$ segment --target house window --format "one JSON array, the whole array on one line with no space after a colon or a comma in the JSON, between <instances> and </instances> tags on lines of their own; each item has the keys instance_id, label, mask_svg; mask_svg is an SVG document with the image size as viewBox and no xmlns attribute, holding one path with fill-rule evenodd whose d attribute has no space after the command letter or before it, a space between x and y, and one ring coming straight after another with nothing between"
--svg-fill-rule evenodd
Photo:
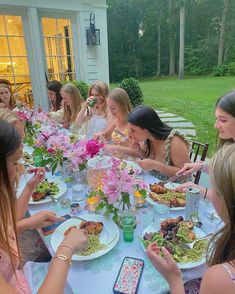
<instances>
[{"instance_id":1,"label":"house window","mask_svg":"<svg viewBox=\"0 0 235 294\"><path fill-rule=\"evenodd\" d=\"M0 15L0 76L0 83L8 83L11 87L12 91L16 98L16 99L26 103L31 107L33 103L33 97L32 93L31 80L29 71L28 60L27 54L25 46L25 38L23 28L22 20L21 16Z\"/></svg>"},{"instance_id":2,"label":"house window","mask_svg":"<svg viewBox=\"0 0 235 294\"><path fill-rule=\"evenodd\" d=\"M49 18L42 18L42 24L44 41L46 56L47 63L48 81L54 80L58 80L63 81L76 79L74 64L74 59L72 41L73 43L71 28L71 22L69 19Z\"/></svg>"}]
</instances>

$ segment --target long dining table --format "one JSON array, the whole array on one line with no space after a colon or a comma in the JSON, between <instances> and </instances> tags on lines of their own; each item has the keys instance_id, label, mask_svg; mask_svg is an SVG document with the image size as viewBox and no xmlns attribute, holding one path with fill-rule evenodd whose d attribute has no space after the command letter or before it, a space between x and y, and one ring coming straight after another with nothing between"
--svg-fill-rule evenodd
<instances>
[{"instance_id":1,"label":"long dining table","mask_svg":"<svg viewBox=\"0 0 235 294\"><path fill-rule=\"evenodd\" d=\"M91 260L83 261L73 261L69 271L67 282L74 294L109 294L113 293L113 287L123 259L128 256L144 260L145 264L139 286L138 293L147 294L161 294L169 292L169 285L153 266L146 255L141 245L140 237L144 229L152 223L158 221L159 216L154 213L153 206L146 202L145 207L136 209L137 226L134 234L134 241L129 243L124 241L121 230L120 231L120 237L115 247L103 256ZM199 216L202 222L201 229L207 234L215 231L219 224L218 220L211 217L215 211L214 207L203 199L199 204ZM70 208L62 208L59 201L57 202L50 201L44 204L30 204L28 210L31 215L43 210L48 210L55 211L59 217L70 213ZM201 278L207 267L205 263L197 267L189 268L182 270L182 276L185 282L194 279ZM55 253L52 248L51 241L51 235L46 236L42 235L41 236L52 257ZM159 181L148 173L141 173L147 184L154 183ZM182 215L184 218L185 210L170 210L169 217L173 218ZM68 187L66 192L60 199L72 197L72 189ZM83 214L88 214L84 205L82 210L78 215L82 217ZM36 271L33 275L35 280L38 274ZM25 180L21 180L21 185L24 185ZM60 175L57 179L63 180Z\"/></svg>"}]
</instances>

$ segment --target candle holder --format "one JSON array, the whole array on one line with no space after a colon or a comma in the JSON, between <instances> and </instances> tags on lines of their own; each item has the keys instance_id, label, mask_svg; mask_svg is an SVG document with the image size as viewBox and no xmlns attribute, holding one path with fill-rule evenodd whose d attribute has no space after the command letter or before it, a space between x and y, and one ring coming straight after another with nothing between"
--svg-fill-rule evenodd
<instances>
[{"instance_id":1,"label":"candle holder","mask_svg":"<svg viewBox=\"0 0 235 294\"><path fill-rule=\"evenodd\" d=\"M135 191L134 193L134 197L135 207L138 208L144 207L146 201L144 196L138 191Z\"/></svg>"},{"instance_id":2,"label":"candle holder","mask_svg":"<svg viewBox=\"0 0 235 294\"><path fill-rule=\"evenodd\" d=\"M88 168L87 173L87 181L91 191L95 191L102 190L103 185L102 180L105 175L106 175L107 171L108 170L112 167L111 158L112 157L99 155L100 156L97 156L88 160L87 164Z\"/></svg>"},{"instance_id":3,"label":"candle holder","mask_svg":"<svg viewBox=\"0 0 235 294\"><path fill-rule=\"evenodd\" d=\"M87 209L88 211L95 212L98 205L100 201L100 200L99 196L91 196L93 197L88 197L86 202L87 204Z\"/></svg>"}]
</instances>

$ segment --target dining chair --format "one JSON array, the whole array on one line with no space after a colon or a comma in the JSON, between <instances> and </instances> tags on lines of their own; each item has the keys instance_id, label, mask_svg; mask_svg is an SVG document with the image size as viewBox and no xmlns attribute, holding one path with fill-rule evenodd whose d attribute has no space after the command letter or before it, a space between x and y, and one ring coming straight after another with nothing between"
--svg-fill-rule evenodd
<instances>
[{"instance_id":1,"label":"dining chair","mask_svg":"<svg viewBox=\"0 0 235 294\"><path fill-rule=\"evenodd\" d=\"M195 141L193 141L192 144L192 150L190 154L190 158L192 162L195 162L199 160L201 161L205 161L209 146L209 144L207 143L202 143ZM197 184L198 184L200 179L201 173L201 171L197 171L193 176L194 176L194 183Z\"/></svg>"}]
</instances>

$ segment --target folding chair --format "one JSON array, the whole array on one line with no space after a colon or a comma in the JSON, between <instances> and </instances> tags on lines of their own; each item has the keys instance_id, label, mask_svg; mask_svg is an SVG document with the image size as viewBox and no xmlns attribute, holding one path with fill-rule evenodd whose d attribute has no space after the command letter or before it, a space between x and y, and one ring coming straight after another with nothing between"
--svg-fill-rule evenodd
<instances>
[{"instance_id":1,"label":"folding chair","mask_svg":"<svg viewBox=\"0 0 235 294\"><path fill-rule=\"evenodd\" d=\"M199 160L201 161L205 161L209 146L209 144L207 143L204 144L199 142L193 141L192 144L192 150L190 154L190 158L192 162L195 162ZM193 176L195 177L194 182L196 184L198 184L200 179L201 173L201 171L197 171Z\"/></svg>"}]
</instances>

